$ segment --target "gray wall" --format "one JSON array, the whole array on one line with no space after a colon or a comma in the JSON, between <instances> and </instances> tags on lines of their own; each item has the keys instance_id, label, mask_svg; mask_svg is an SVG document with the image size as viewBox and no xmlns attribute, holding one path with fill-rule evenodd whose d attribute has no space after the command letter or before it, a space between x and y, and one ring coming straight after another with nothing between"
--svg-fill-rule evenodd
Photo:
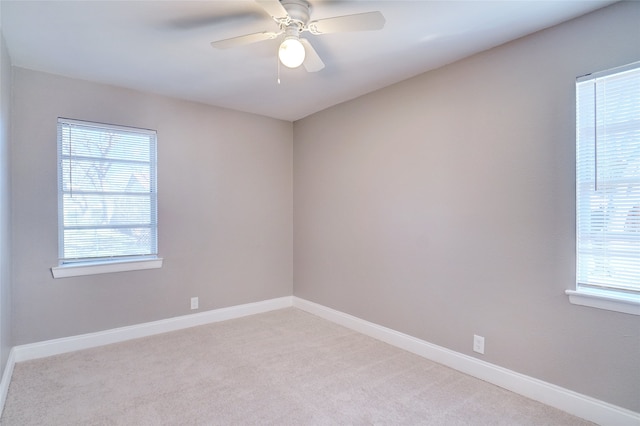
<instances>
[{"instance_id":1,"label":"gray wall","mask_svg":"<svg viewBox=\"0 0 640 426\"><path fill-rule=\"evenodd\" d=\"M507 44L294 122L294 291L295 295L507 368L640 412L640 319L636 316L572 305L563 291L574 287L575 113L574 85L576 76L640 60L640 2L617 4L578 19ZM486 337L486 355L472 353L472 334Z\"/></svg>"},{"instance_id":2,"label":"gray wall","mask_svg":"<svg viewBox=\"0 0 640 426\"><path fill-rule=\"evenodd\" d=\"M189 298L198 295L201 311L292 295L292 124L288 122L71 79L14 67L12 118L13 290L13 341L16 345L130 325L192 313ZM158 134L159 253L165 259L162 269L97 275L53 280L49 267L57 265L56 119L62 117L155 129Z\"/></svg>"},{"instance_id":3,"label":"gray wall","mask_svg":"<svg viewBox=\"0 0 640 426\"><path fill-rule=\"evenodd\" d=\"M11 92L11 65L4 39L0 33L0 376L4 371L11 346L11 239L10 178L10 114Z\"/></svg>"}]
</instances>

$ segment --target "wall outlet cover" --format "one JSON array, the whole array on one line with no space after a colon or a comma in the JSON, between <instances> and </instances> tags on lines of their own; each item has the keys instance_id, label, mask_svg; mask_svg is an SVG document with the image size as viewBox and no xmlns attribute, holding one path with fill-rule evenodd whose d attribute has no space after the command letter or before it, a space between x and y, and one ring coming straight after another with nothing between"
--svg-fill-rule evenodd
<instances>
[{"instance_id":1,"label":"wall outlet cover","mask_svg":"<svg viewBox=\"0 0 640 426\"><path fill-rule=\"evenodd\" d=\"M483 354L484 354L484 348L485 344L484 337L482 336L474 335L473 346L473 350L478 353Z\"/></svg>"}]
</instances>

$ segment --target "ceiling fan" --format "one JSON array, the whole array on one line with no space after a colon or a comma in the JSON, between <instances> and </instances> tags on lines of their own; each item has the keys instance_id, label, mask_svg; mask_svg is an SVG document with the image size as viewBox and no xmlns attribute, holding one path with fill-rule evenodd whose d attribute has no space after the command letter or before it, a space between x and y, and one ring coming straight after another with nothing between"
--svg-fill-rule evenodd
<instances>
[{"instance_id":1,"label":"ceiling fan","mask_svg":"<svg viewBox=\"0 0 640 426\"><path fill-rule=\"evenodd\" d=\"M282 64L290 68L296 68L303 64L307 72L318 72L326 66L308 40L299 36L304 32L309 32L314 35L318 35L338 32L380 30L384 27L385 19L381 12L377 11L333 17L319 20L310 21L310 4L304 0L255 0L272 18L278 25L278 32L264 31L216 41L210 43L214 48L225 49L277 38L284 35L278 51L278 56Z\"/></svg>"}]
</instances>

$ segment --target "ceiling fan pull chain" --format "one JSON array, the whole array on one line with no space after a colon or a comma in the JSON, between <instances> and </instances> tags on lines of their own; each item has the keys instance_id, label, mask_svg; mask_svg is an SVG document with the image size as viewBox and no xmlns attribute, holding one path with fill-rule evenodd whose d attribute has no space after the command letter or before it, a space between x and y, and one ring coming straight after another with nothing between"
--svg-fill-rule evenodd
<instances>
[{"instance_id":1,"label":"ceiling fan pull chain","mask_svg":"<svg viewBox=\"0 0 640 426\"><path fill-rule=\"evenodd\" d=\"M276 55L277 69L277 82L279 86L281 84L280 77L280 61L278 57Z\"/></svg>"}]
</instances>

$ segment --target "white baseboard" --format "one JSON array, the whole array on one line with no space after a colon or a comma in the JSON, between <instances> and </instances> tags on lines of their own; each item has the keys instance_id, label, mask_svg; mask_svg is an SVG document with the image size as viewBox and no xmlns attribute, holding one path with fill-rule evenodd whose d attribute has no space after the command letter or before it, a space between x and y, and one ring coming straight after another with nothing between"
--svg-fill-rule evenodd
<instances>
[{"instance_id":1,"label":"white baseboard","mask_svg":"<svg viewBox=\"0 0 640 426\"><path fill-rule=\"evenodd\" d=\"M9 353L9 354L0 385L0 415L1 417L4 407L9 388L9 386L13 372L14 366L15 366L14 349L12 348Z\"/></svg>"},{"instance_id":2,"label":"white baseboard","mask_svg":"<svg viewBox=\"0 0 640 426\"><path fill-rule=\"evenodd\" d=\"M601 425L622 426L640 426L640 414L596 399L495 365L433 344L330 308L293 296L293 306L297 308L418 355L540 402Z\"/></svg>"},{"instance_id":3,"label":"white baseboard","mask_svg":"<svg viewBox=\"0 0 640 426\"><path fill-rule=\"evenodd\" d=\"M261 313L292 306L292 296L223 308L151 322L107 330L98 332L28 344L14 347L15 353L15 362L19 362L105 345L187 328L246 316Z\"/></svg>"}]
</instances>

